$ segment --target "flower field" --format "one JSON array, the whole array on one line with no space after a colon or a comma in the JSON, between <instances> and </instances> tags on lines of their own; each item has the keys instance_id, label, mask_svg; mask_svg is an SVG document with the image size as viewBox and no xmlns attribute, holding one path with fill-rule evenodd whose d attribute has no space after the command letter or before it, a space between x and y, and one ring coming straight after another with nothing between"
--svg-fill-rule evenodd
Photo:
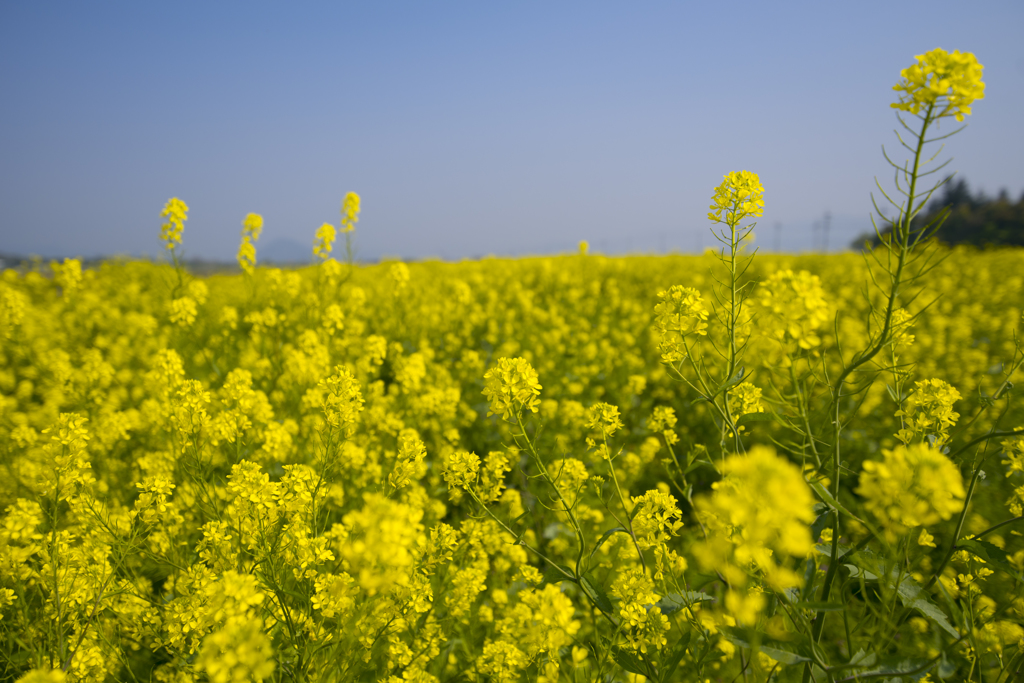
<instances>
[{"instance_id":1,"label":"flower field","mask_svg":"<svg viewBox=\"0 0 1024 683\"><path fill-rule=\"evenodd\" d=\"M731 172L713 192L710 218L722 247L702 256L606 257L586 252L558 257L359 265L332 257L339 232L349 246L361 207L357 194L345 197L339 230L326 223L316 232L312 266L287 271L258 264L256 245L264 222L254 213L244 218L238 274L195 278L178 262L189 208L177 198L167 204L162 234L174 264L111 261L85 271L76 260L1 274L0 301L0 679L27 681L538 681L1012 681L1024 665L1024 410L1014 385L1021 381L1024 251L947 250L909 227L926 194L916 187L928 128L969 113L983 86L974 56L939 50L903 72L898 106L917 126L919 140L892 232L871 253L797 256L755 254L747 240L766 193L755 173Z\"/></svg>"}]
</instances>

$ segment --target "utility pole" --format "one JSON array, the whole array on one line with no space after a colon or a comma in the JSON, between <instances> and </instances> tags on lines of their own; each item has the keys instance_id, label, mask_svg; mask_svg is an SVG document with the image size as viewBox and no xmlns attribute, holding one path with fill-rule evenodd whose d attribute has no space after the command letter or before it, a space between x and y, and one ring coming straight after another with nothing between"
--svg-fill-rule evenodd
<instances>
[{"instance_id":1,"label":"utility pole","mask_svg":"<svg viewBox=\"0 0 1024 683\"><path fill-rule=\"evenodd\" d=\"M776 253L781 253L781 242L782 222L776 222L774 226L775 230L774 249Z\"/></svg>"}]
</instances>

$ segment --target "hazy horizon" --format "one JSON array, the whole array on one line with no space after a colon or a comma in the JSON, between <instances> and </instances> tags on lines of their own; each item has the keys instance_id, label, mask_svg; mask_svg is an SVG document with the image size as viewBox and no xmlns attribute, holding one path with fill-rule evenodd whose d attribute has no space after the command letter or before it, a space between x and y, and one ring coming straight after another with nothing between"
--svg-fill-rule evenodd
<instances>
[{"instance_id":1,"label":"hazy horizon","mask_svg":"<svg viewBox=\"0 0 1024 683\"><path fill-rule=\"evenodd\" d=\"M257 254L310 249L320 223L337 223L344 193L360 192L364 207L354 238L359 257L445 258L572 252L581 239L603 253L700 252L714 244L705 215L712 191L729 170L757 171L766 189L766 209L756 232L761 250L803 252L822 245L812 226L830 211L829 250L839 250L869 230L874 178L892 185L880 146L899 153L892 86L916 55L937 47L974 52L985 68L986 94L943 155L974 190L1024 192L1024 140L1018 124L1024 105L1024 2L978 2L966 13L961 3L916 2L844 5L739 3L725 16L717 6L678 3L446 4L427 6L411 3L277 5L257 2L146 4L6 3L0 7L0 208L0 253L44 256L159 255L159 214L168 197L177 196L191 207L182 245L187 257L233 261L243 217L253 211L266 218Z\"/></svg>"}]
</instances>

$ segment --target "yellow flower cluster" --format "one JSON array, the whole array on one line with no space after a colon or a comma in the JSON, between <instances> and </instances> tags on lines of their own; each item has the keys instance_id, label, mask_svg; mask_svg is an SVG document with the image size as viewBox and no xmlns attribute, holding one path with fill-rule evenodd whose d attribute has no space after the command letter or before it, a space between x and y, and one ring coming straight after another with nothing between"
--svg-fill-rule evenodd
<instances>
[{"instance_id":1,"label":"yellow flower cluster","mask_svg":"<svg viewBox=\"0 0 1024 683\"><path fill-rule=\"evenodd\" d=\"M761 413L765 411L765 406L762 399L762 389L753 385L749 382L742 382L734 387L729 394L729 407L733 418L737 418L747 414L756 413Z\"/></svg>"},{"instance_id":2,"label":"yellow flower cluster","mask_svg":"<svg viewBox=\"0 0 1024 683\"><path fill-rule=\"evenodd\" d=\"M791 559L803 559L813 547L808 525L814 519L812 494L799 468L778 455L773 447L756 445L747 454L730 456L721 466L725 478L713 485L714 493L696 500L700 520L711 532L708 539L695 548L696 557L706 569L722 572L732 587L733 599L743 599L740 589L748 584L748 573L762 574L770 587L780 590L802 585L802 576L787 563ZM750 623L758 610L756 600L737 619Z\"/></svg>"},{"instance_id":3,"label":"yellow flower cluster","mask_svg":"<svg viewBox=\"0 0 1024 683\"><path fill-rule=\"evenodd\" d=\"M723 222L734 227L747 217L757 217L763 215L764 203L764 189L757 174L744 170L726 174L722 183L715 189L708 217L713 222Z\"/></svg>"},{"instance_id":4,"label":"yellow flower cluster","mask_svg":"<svg viewBox=\"0 0 1024 683\"><path fill-rule=\"evenodd\" d=\"M1020 661L1023 485L1024 416L1012 386L1020 380L1024 256L1018 252L949 250L889 299L863 285L891 281L883 263L848 254L745 258L738 221L762 214L764 191L754 173L727 175L711 208L729 255L605 258L585 250L563 257L361 265L329 258L338 230L318 230L313 265L289 271L257 265L254 246L262 225L253 214L244 223L240 276L196 277L184 268L178 253L187 208L172 199L162 235L174 263L30 264L0 274L0 654L5 680L99 683L106 681L456 681L821 680L884 675L1005 680ZM347 257L361 202L350 193L341 207ZM894 310L890 336L880 335L880 311Z\"/></svg>"},{"instance_id":5,"label":"yellow flower cluster","mask_svg":"<svg viewBox=\"0 0 1024 683\"><path fill-rule=\"evenodd\" d=\"M336 230L334 226L325 222L316 230L313 252L314 256L318 258L322 261L327 261L330 257L336 237Z\"/></svg>"},{"instance_id":6,"label":"yellow flower cluster","mask_svg":"<svg viewBox=\"0 0 1024 683\"><path fill-rule=\"evenodd\" d=\"M341 233L348 233L353 231L358 220L358 215L361 209L361 200L359 195L353 192L348 192L343 200L342 206Z\"/></svg>"},{"instance_id":7,"label":"yellow flower cluster","mask_svg":"<svg viewBox=\"0 0 1024 683\"><path fill-rule=\"evenodd\" d=\"M188 206L177 197L169 199L160 215L168 221L162 225L160 238L165 244L165 249L172 250L181 243L184 223L187 219Z\"/></svg>"},{"instance_id":8,"label":"yellow flower cluster","mask_svg":"<svg viewBox=\"0 0 1024 683\"><path fill-rule=\"evenodd\" d=\"M898 102L891 104L893 108L918 114L922 108L932 110L938 107L935 117L954 116L957 121L963 121L965 115L971 115L971 104L976 100L983 99L985 84L981 81L983 68L973 53L947 52L939 47L915 58L917 62L901 71L901 81L892 88L900 93Z\"/></svg>"},{"instance_id":9,"label":"yellow flower cluster","mask_svg":"<svg viewBox=\"0 0 1024 683\"><path fill-rule=\"evenodd\" d=\"M488 370L484 375L484 394L490 402L490 410L488 415L501 415L503 420L514 421L524 410L537 413L541 388L537 373L527 361L521 358L499 358L496 366Z\"/></svg>"},{"instance_id":10,"label":"yellow flower cluster","mask_svg":"<svg viewBox=\"0 0 1024 683\"><path fill-rule=\"evenodd\" d=\"M818 331L829 321L830 315L823 288L819 277L804 270L797 272L787 269L774 273L761 284L757 301L763 314L762 321L770 325L768 331L770 336L782 344L796 344L799 348L807 350L817 348L822 342Z\"/></svg>"},{"instance_id":11,"label":"yellow flower cluster","mask_svg":"<svg viewBox=\"0 0 1024 683\"><path fill-rule=\"evenodd\" d=\"M914 390L908 398L904 408L894 413L898 417L902 417L905 427L896 434L897 438L905 444L909 444L917 436L931 436L938 446L948 441L948 430L956 424L959 414L952 409L954 403L962 398L959 392L949 384L939 379L930 379L916 382Z\"/></svg>"},{"instance_id":12,"label":"yellow flower cluster","mask_svg":"<svg viewBox=\"0 0 1024 683\"><path fill-rule=\"evenodd\" d=\"M627 647L645 653L651 648L660 650L667 642L665 635L670 629L668 618L662 613L660 608L653 605L660 599L654 591L653 581L641 570L633 569L620 575L612 587L611 594L620 600L619 614L626 631Z\"/></svg>"},{"instance_id":13,"label":"yellow flower cluster","mask_svg":"<svg viewBox=\"0 0 1024 683\"><path fill-rule=\"evenodd\" d=\"M412 283L396 298L395 263L356 268L350 282L327 297L331 271L255 268L248 278L186 279L181 291L159 290L169 266L109 264L66 281L7 271L0 285L16 334L0 335L0 440L6 477L0 477L0 627L58 644L86 635L68 670L79 681L117 675L123 651L165 653L137 664L159 676L272 677L294 665L295 647L324 648L309 663L326 671L334 660L370 678L435 675L449 668L444 640L470 637L450 669L510 680L593 671L602 657L573 658L570 645L599 637L637 658L662 658L696 627L716 644L731 621L790 633L796 626L776 624L774 593L802 584L810 539L811 498L799 468L757 441L775 433L775 422L746 427L747 454L709 460L718 438L705 429L711 410L668 376L661 361L663 330L674 331L677 352L704 333L710 313L696 293L712 257L572 258L401 265ZM907 453L951 426L952 411L977 413L979 391L996 392L995 360L1012 352L1024 284L1012 275L1022 267L1019 254L952 252L926 283L946 297L914 321L914 344L902 347L901 359L927 378L905 401L905 423L921 424ZM876 460L869 442L893 448L894 410L883 385L863 394L864 435L843 444L844 470L864 471L852 511L899 535L915 523L917 552L944 554L964 497L938 468L921 467ZM775 271L812 272L836 309L856 309L858 292L848 281L867 276L856 257L762 259L753 277L767 283ZM781 416L791 414L768 361L751 354L747 362L765 382L733 384L724 396L734 417L778 402ZM989 476L976 484L992 524L1017 509L1018 451L1009 438L1003 476ZM750 348L800 353L799 344L780 345L767 313L755 306ZM689 567L729 582L704 588L714 599L671 611L691 597ZM847 320L839 325L845 344L865 343L873 327ZM828 374L842 371L827 354L834 341L812 326ZM651 294L682 271L694 276L659 300ZM132 558L145 556L162 579L155 584ZM958 286L964 276L986 288L982 299ZM625 601L625 586L639 576L648 588ZM553 485L545 483L525 439L533 443ZM587 439L608 436L608 452L587 449ZM994 418L982 413L970 434L992 428ZM1000 541L1013 558L1017 537L1007 534ZM575 584L535 553L574 574ZM109 607L90 618L97 596ZM949 401L955 384L966 398Z\"/></svg>"},{"instance_id":14,"label":"yellow flower cluster","mask_svg":"<svg viewBox=\"0 0 1024 683\"><path fill-rule=\"evenodd\" d=\"M889 538L893 539L918 526L931 526L942 520L947 520L961 509L965 493L962 477L956 465L935 448L923 443L882 450L882 461L869 460L864 462L857 493L865 499L865 506L886 529Z\"/></svg>"},{"instance_id":15,"label":"yellow flower cluster","mask_svg":"<svg viewBox=\"0 0 1024 683\"><path fill-rule=\"evenodd\" d=\"M241 240L237 256L238 264L243 271L251 276L255 270L256 262L256 253L255 242L259 239L263 226L263 217L257 214L249 213L243 221L243 229L241 233Z\"/></svg>"},{"instance_id":16,"label":"yellow flower cluster","mask_svg":"<svg viewBox=\"0 0 1024 683\"><path fill-rule=\"evenodd\" d=\"M699 292L693 288L676 285L658 294L660 301L655 307L655 328L659 341L659 348L663 362L671 364L684 360L691 353L687 339L691 335L707 335L707 327L708 311Z\"/></svg>"}]
</instances>

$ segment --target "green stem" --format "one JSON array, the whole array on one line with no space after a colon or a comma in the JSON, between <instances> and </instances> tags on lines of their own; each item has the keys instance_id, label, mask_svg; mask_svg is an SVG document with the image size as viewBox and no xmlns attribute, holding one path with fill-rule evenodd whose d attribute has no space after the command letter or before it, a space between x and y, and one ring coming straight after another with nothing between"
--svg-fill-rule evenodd
<instances>
[{"instance_id":1,"label":"green stem","mask_svg":"<svg viewBox=\"0 0 1024 683\"><path fill-rule=\"evenodd\" d=\"M983 456L975 469L971 479L961 512L959 516L955 532L949 548L946 553L943 559L935 570L932 576L923 588L926 590L934 584L941 574L943 570L957 550L957 544L959 540L973 494L976 488L977 483L980 478L982 465L985 459Z\"/></svg>"},{"instance_id":2,"label":"green stem","mask_svg":"<svg viewBox=\"0 0 1024 683\"><path fill-rule=\"evenodd\" d=\"M972 540L976 540L1006 525L1016 522L1024 520L1024 515L1021 515L996 524L981 532L973 536Z\"/></svg>"},{"instance_id":3,"label":"green stem","mask_svg":"<svg viewBox=\"0 0 1024 683\"><path fill-rule=\"evenodd\" d=\"M631 509L627 506L615 472L607 442L607 438L605 438L604 443L606 459L611 477L617 494L618 499L624 511L629 534L637 551L642 567L646 573L646 565L644 556L640 549L632 523Z\"/></svg>"},{"instance_id":4,"label":"green stem","mask_svg":"<svg viewBox=\"0 0 1024 683\"><path fill-rule=\"evenodd\" d=\"M522 419L521 411L516 414L522 437L526 442L534 461L543 477L555 492L556 496L569 520L577 537L578 549L575 571L576 578L580 577L582 560L585 554L585 546L586 540L572 507L566 501L556 483L546 468L532 441L527 434Z\"/></svg>"},{"instance_id":5,"label":"green stem","mask_svg":"<svg viewBox=\"0 0 1024 683\"><path fill-rule=\"evenodd\" d=\"M873 346L853 359L838 377L833 394L831 411L833 422L833 497L840 501L841 464L840 451L840 436L842 427L841 404L845 382L853 372L873 359L890 340L893 312L899 295L903 271L907 262L910 246L911 221L916 194L916 189L927 128L931 124L934 104L928 107L916 146L907 201L899 219L898 234L899 244L896 268L890 278L890 290L882 329L877 341ZM820 601L825 602L829 600L832 585L838 573L838 553L840 537L839 514L833 516L833 535L829 566L821 588ZM818 642L823 631L826 612L821 612L815 621L812 641ZM808 683L812 669L808 664L804 670L803 683Z\"/></svg>"}]
</instances>

